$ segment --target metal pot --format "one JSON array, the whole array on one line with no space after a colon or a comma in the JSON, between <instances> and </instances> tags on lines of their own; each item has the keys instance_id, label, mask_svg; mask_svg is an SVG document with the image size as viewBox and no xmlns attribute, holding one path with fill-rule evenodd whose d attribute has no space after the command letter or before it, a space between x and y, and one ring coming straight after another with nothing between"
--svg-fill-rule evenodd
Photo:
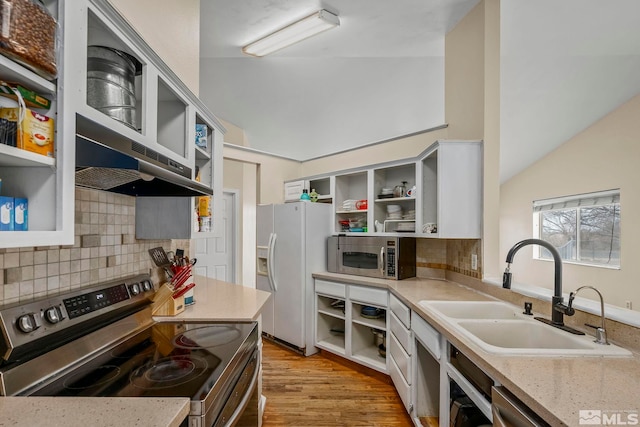
<instances>
[{"instance_id":1,"label":"metal pot","mask_svg":"<svg viewBox=\"0 0 640 427\"><path fill-rule=\"evenodd\" d=\"M383 332L372 328L372 332L374 336L374 344L377 348L381 345L383 345L386 349L386 334Z\"/></svg>"},{"instance_id":2,"label":"metal pot","mask_svg":"<svg viewBox=\"0 0 640 427\"><path fill-rule=\"evenodd\" d=\"M89 46L87 62L87 103L107 115L127 125L136 130L136 109L135 80L136 66L131 56L116 49L100 46Z\"/></svg>"}]
</instances>

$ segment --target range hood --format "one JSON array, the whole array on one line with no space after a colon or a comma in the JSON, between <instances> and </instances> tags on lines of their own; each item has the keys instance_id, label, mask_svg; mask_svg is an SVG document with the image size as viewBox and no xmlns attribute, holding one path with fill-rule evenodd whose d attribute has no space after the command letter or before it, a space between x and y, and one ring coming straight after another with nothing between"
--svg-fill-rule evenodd
<instances>
[{"instance_id":1,"label":"range hood","mask_svg":"<svg viewBox=\"0 0 640 427\"><path fill-rule=\"evenodd\" d=\"M192 174L191 169L134 141L128 139L77 114L76 153L76 186L113 192L134 196L143 196L188 197L213 195L212 189L190 178Z\"/></svg>"}]
</instances>

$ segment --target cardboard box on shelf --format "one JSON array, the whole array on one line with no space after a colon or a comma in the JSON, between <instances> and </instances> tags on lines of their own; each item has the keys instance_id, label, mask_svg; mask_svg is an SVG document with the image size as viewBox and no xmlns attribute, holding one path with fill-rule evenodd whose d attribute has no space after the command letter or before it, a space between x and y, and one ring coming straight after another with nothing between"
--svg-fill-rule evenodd
<instances>
[{"instance_id":1,"label":"cardboard box on shelf","mask_svg":"<svg viewBox=\"0 0 640 427\"><path fill-rule=\"evenodd\" d=\"M14 201L13 197L0 196L0 231L13 231L14 227Z\"/></svg>"},{"instance_id":2,"label":"cardboard box on shelf","mask_svg":"<svg viewBox=\"0 0 640 427\"><path fill-rule=\"evenodd\" d=\"M209 196L200 196L198 199L198 213L200 217L209 217L211 214L211 205L210 207L211 197Z\"/></svg>"},{"instance_id":3,"label":"cardboard box on shelf","mask_svg":"<svg viewBox=\"0 0 640 427\"><path fill-rule=\"evenodd\" d=\"M24 109L24 116L20 124L20 108L0 108L0 119L5 119L10 122L14 122L18 123L18 133L16 147L50 157L54 157L54 134L55 130L54 119L40 114L27 108Z\"/></svg>"},{"instance_id":4,"label":"cardboard box on shelf","mask_svg":"<svg viewBox=\"0 0 640 427\"><path fill-rule=\"evenodd\" d=\"M196 124L196 141L195 139L196 146L206 150L207 149L207 145L208 131L207 126L203 124Z\"/></svg>"},{"instance_id":5,"label":"cardboard box on shelf","mask_svg":"<svg viewBox=\"0 0 640 427\"><path fill-rule=\"evenodd\" d=\"M28 231L28 198L14 198L14 231Z\"/></svg>"},{"instance_id":6,"label":"cardboard box on shelf","mask_svg":"<svg viewBox=\"0 0 640 427\"><path fill-rule=\"evenodd\" d=\"M27 106L33 108L46 109L48 110L51 106L51 101L48 99L39 95L34 92L15 83L8 83L0 80L0 95L12 99L17 100L17 95L14 90L17 90L20 94Z\"/></svg>"}]
</instances>

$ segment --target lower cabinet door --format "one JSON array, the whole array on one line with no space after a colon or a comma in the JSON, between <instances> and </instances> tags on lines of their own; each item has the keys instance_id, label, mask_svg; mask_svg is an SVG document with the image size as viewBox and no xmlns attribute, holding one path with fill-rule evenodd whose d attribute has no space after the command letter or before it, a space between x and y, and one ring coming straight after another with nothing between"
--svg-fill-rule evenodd
<instances>
[{"instance_id":1,"label":"lower cabinet door","mask_svg":"<svg viewBox=\"0 0 640 427\"><path fill-rule=\"evenodd\" d=\"M412 409L411 402L411 389L409 384L405 380L403 375L398 366L392 357L389 357L388 364L389 374L400 397L408 413L411 413Z\"/></svg>"},{"instance_id":2,"label":"lower cabinet door","mask_svg":"<svg viewBox=\"0 0 640 427\"><path fill-rule=\"evenodd\" d=\"M398 341L394 333L388 334L389 340L388 339L389 351L393 359L404 377L405 381L409 384L411 383L412 374L411 369L411 360L409 355L404 349Z\"/></svg>"}]
</instances>

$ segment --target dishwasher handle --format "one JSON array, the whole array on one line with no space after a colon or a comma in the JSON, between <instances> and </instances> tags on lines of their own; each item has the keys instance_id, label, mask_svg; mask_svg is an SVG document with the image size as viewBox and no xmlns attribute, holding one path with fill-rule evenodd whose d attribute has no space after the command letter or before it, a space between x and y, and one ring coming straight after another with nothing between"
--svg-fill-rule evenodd
<instances>
[{"instance_id":1,"label":"dishwasher handle","mask_svg":"<svg viewBox=\"0 0 640 427\"><path fill-rule=\"evenodd\" d=\"M494 404L492 407L493 427L510 427L503 419L497 406Z\"/></svg>"},{"instance_id":2,"label":"dishwasher handle","mask_svg":"<svg viewBox=\"0 0 640 427\"><path fill-rule=\"evenodd\" d=\"M533 411L520 401L502 386L494 386L492 389L492 415L494 427L549 427L549 425L537 416Z\"/></svg>"}]
</instances>

